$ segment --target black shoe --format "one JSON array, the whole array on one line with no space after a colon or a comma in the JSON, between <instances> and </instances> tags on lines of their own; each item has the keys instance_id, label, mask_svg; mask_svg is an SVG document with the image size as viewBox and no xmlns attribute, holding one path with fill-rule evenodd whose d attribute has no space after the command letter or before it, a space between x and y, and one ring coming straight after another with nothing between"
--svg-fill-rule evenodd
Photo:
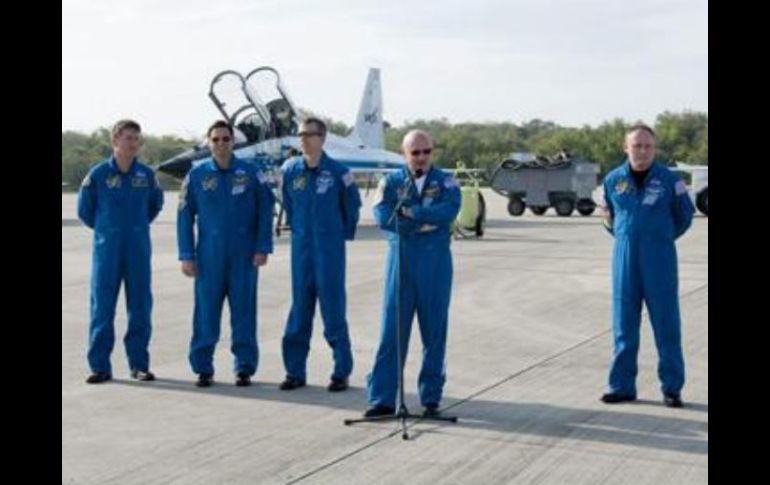
<instances>
[{"instance_id":1,"label":"black shoe","mask_svg":"<svg viewBox=\"0 0 770 485\"><path fill-rule=\"evenodd\" d=\"M288 377L280 384L279 389L284 391L289 390L293 390L305 386L306 384L305 380L302 380L290 377Z\"/></svg>"},{"instance_id":2,"label":"black shoe","mask_svg":"<svg viewBox=\"0 0 770 485\"><path fill-rule=\"evenodd\" d=\"M141 381L155 381L155 376L152 372L143 370L135 370L131 371L131 378Z\"/></svg>"},{"instance_id":3,"label":"black shoe","mask_svg":"<svg viewBox=\"0 0 770 485\"><path fill-rule=\"evenodd\" d=\"M209 374L199 374L196 384L197 387L210 387L213 383L213 375Z\"/></svg>"},{"instance_id":4,"label":"black shoe","mask_svg":"<svg viewBox=\"0 0 770 485\"><path fill-rule=\"evenodd\" d=\"M438 404L430 404L426 405L423 413L423 417L435 417L440 415L439 407Z\"/></svg>"},{"instance_id":5,"label":"black shoe","mask_svg":"<svg viewBox=\"0 0 770 485\"><path fill-rule=\"evenodd\" d=\"M680 408L684 406L684 404L679 394L664 394L664 402L665 406L673 408Z\"/></svg>"},{"instance_id":6,"label":"black shoe","mask_svg":"<svg viewBox=\"0 0 770 485\"><path fill-rule=\"evenodd\" d=\"M238 372L237 377L235 382L236 386L243 387L250 386L251 384L251 379L249 375L244 373L239 373Z\"/></svg>"},{"instance_id":7,"label":"black shoe","mask_svg":"<svg viewBox=\"0 0 770 485\"><path fill-rule=\"evenodd\" d=\"M601 397L601 401L607 404L613 404L617 403L635 401L637 396L632 395L624 394L616 392L609 392L611 393L606 393Z\"/></svg>"},{"instance_id":8,"label":"black shoe","mask_svg":"<svg viewBox=\"0 0 770 485\"><path fill-rule=\"evenodd\" d=\"M339 392L348 389L348 382L347 378L340 379L332 377L331 381L327 387L328 392Z\"/></svg>"},{"instance_id":9,"label":"black shoe","mask_svg":"<svg viewBox=\"0 0 770 485\"><path fill-rule=\"evenodd\" d=\"M106 382L111 380L112 378L111 374L106 372L94 372L86 379L86 383L91 384L96 384Z\"/></svg>"},{"instance_id":10,"label":"black shoe","mask_svg":"<svg viewBox=\"0 0 770 485\"><path fill-rule=\"evenodd\" d=\"M372 417L387 416L395 414L395 409L387 406L381 406L377 405L366 410L363 416L366 418Z\"/></svg>"}]
</instances>

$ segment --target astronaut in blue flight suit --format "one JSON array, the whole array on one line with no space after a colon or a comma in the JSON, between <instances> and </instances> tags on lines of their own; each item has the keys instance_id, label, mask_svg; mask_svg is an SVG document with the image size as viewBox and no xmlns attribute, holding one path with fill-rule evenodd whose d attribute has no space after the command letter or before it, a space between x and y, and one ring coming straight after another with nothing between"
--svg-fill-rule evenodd
<instances>
[{"instance_id":1,"label":"astronaut in blue flight suit","mask_svg":"<svg viewBox=\"0 0 770 485\"><path fill-rule=\"evenodd\" d=\"M94 230L91 288L91 315L89 333L88 361L92 372L86 382L93 384L107 381L112 378L110 355L114 346L115 335L114 322L116 304L121 284L124 285L128 318L128 326L124 341L132 378L143 381L153 380L154 376L149 369L150 361L148 349L151 333L152 294L151 289L151 253L150 224L161 210L163 203L163 192L152 169L135 158L141 144L141 127L133 120L120 120L112 129L112 156L91 169L83 181L78 196L78 216L86 225Z\"/></svg>"},{"instance_id":2,"label":"astronaut in blue flight suit","mask_svg":"<svg viewBox=\"0 0 770 485\"><path fill-rule=\"evenodd\" d=\"M604 225L615 238L612 264L614 353L609 374L609 391L600 398L605 404L636 400L637 394L636 383L642 302L646 305L652 326L659 357L658 372L665 405L672 407L682 407L681 390L685 381L685 369L681 339L681 327L678 297L677 258L675 240L684 234L691 225L694 209L684 181L664 166L654 162L655 148L655 134L648 126L636 125L627 132L624 144L627 161L621 166L611 171L604 179Z\"/></svg>"},{"instance_id":3,"label":"astronaut in blue flight suit","mask_svg":"<svg viewBox=\"0 0 770 485\"><path fill-rule=\"evenodd\" d=\"M177 230L179 257L184 275L195 278L195 306L193 320L193 334L190 346L189 359L193 371L198 375L197 386L206 388L212 384L214 375L213 356L220 334L221 313L225 297L227 297L231 315L232 345L237 386L249 386L258 365L257 324L256 312L258 268L267 263L268 255L273 252L272 223L274 199L266 184L266 178L254 163L247 162L233 156L233 128L223 121L217 121L210 127L207 134L209 147L213 156L194 167L183 182L178 209ZM197 221L197 244L194 228Z\"/></svg>"},{"instance_id":4,"label":"astronaut in blue flight suit","mask_svg":"<svg viewBox=\"0 0 770 485\"><path fill-rule=\"evenodd\" d=\"M291 232L292 305L287 319L282 345L286 378L280 386L281 390L290 391L306 385L306 364L310 346L313 320L317 299L319 303L324 326L324 336L333 353L334 367L327 389L331 392L344 391L348 386L348 377L354 367L346 311L345 272L346 268L345 241L354 239L361 205L360 194L349 169L328 156L322 149L326 134L326 126L319 118L308 118L301 123L299 135L303 155L289 159L283 165L282 190L283 202Z\"/></svg>"},{"instance_id":5,"label":"astronaut in blue flight suit","mask_svg":"<svg viewBox=\"0 0 770 485\"><path fill-rule=\"evenodd\" d=\"M389 248L386 265L386 278L380 341L371 373L367 376L367 391L370 408L364 413L365 417L385 416L395 414L399 365L397 359L398 349L396 339L398 320L396 313L398 297L401 312L400 347L403 365L405 361L413 318L416 310L423 346L423 360L418 382L420 400L427 416L438 415L445 379L445 358L449 309L453 271L450 247L451 226L461 207L461 194L459 186L452 176L432 166L430 159L433 143L429 134L420 130L414 130L406 134L402 146L408 166L381 179L374 207L374 214L377 225L387 233ZM392 217L400 200L404 200L396 216ZM397 291L399 285L399 251L400 255L400 296Z\"/></svg>"}]
</instances>

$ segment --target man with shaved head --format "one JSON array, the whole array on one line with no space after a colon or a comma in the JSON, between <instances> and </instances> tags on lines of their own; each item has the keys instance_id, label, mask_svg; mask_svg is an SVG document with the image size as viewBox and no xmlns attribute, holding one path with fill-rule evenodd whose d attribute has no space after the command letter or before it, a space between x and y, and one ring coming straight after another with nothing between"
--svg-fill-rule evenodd
<instances>
[{"instance_id":1,"label":"man with shaved head","mask_svg":"<svg viewBox=\"0 0 770 485\"><path fill-rule=\"evenodd\" d=\"M681 340L681 329L678 296L677 258L675 240L684 234L691 225L694 209L684 182L664 165L655 162L655 135L652 129L644 125L630 127L625 137L624 149L628 159L604 178L604 225L615 238L613 261L613 316L614 352L609 377L609 391L600 398L604 403L612 404L635 400L637 396L636 382L642 302L646 304L659 356L658 372L665 405L671 407L683 406L680 394L685 381L685 371Z\"/></svg>"},{"instance_id":2,"label":"man with shaved head","mask_svg":"<svg viewBox=\"0 0 770 485\"><path fill-rule=\"evenodd\" d=\"M433 139L426 131L412 130L403 138L402 149L408 164L403 168L383 178L380 182L374 204L374 215L378 226L386 232L389 244L387 261L381 337L372 372L367 376L367 389L370 408L364 413L364 417L395 415L399 367L397 359L396 327L399 323L396 311L400 307L400 348L403 362L405 360L413 318L417 312L423 347L423 358L419 381L419 395L426 416L438 416L445 379L445 356L449 307L453 272L450 245L451 226L460 209L461 197L459 186L452 176L432 166Z\"/></svg>"}]
</instances>

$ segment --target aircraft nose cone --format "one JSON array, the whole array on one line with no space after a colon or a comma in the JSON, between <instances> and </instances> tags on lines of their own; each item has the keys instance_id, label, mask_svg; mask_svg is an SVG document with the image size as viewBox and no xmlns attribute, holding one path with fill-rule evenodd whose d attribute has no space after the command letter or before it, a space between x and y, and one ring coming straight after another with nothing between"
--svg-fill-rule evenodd
<instances>
[{"instance_id":1,"label":"aircraft nose cone","mask_svg":"<svg viewBox=\"0 0 770 485\"><path fill-rule=\"evenodd\" d=\"M178 178L184 178L191 168L192 164L192 161L190 157L186 155L179 155L160 164L158 170L162 172Z\"/></svg>"}]
</instances>

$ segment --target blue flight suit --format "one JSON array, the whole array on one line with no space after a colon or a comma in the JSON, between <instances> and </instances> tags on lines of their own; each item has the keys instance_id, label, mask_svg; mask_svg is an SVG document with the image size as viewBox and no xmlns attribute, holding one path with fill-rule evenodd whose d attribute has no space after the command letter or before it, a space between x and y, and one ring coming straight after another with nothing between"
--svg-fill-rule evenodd
<instances>
[{"instance_id":1,"label":"blue flight suit","mask_svg":"<svg viewBox=\"0 0 770 485\"><path fill-rule=\"evenodd\" d=\"M264 176L255 164L233 157L228 168L223 170L213 159L208 159L197 165L188 173L180 193L177 224L179 259L183 261L196 261L197 275L195 281L195 305L193 321L193 334L190 346L189 361L195 374L214 375L213 356L219 338L222 307L226 296L230 307L232 338L231 350L234 356L234 369L236 374L254 375L258 366L257 323L257 287L258 271L253 264L254 255L258 253L267 255L273 252L272 225L274 197L266 185ZM193 230L197 218L197 245Z\"/></svg>"},{"instance_id":2,"label":"blue flight suit","mask_svg":"<svg viewBox=\"0 0 770 485\"><path fill-rule=\"evenodd\" d=\"M163 207L163 192L152 169L135 159L126 173L120 171L113 156L90 169L84 179L78 195L78 216L86 225L94 230L91 288L91 314L89 334L88 363L92 371L111 375L110 355L114 346L115 334L114 326L115 308L121 284L124 283L128 318L128 326L124 341L131 370L149 371L149 354L148 349L151 333L152 294L151 289L151 250L150 225Z\"/></svg>"},{"instance_id":3,"label":"blue flight suit","mask_svg":"<svg viewBox=\"0 0 770 485\"><path fill-rule=\"evenodd\" d=\"M283 165L282 194L288 223L291 229L292 306L288 316L282 344L284 364L288 377L304 381L306 377L306 363L310 345L315 307L318 299L324 325L324 336L333 353L334 365L332 379L346 379L352 371L353 361L346 312L345 272L346 268L345 241L354 239L361 206L360 194L349 169L323 153L316 168L310 170L301 156L287 160Z\"/></svg>"},{"instance_id":4,"label":"blue flight suit","mask_svg":"<svg viewBox=\"0 0 770 485\"><path fill-rule=\"evenodd\" d=\"M642 301L646 303L659 355L658 373L664 394L679 394L685 382L685 371L681 340L681 326L678 299L678 278L675 242L691 225L694 209L683 180L658 162L652 165L642 185L638 188L628 161L605 176L604 183L605 204L612 218L612 225L606 227L615 237L612 266L614 354L609 375L609 390L613 392L635 397Z\"/></svg>"},{"instance_id":5,"label":"blue flight suit","mask_svg":"<svg viewBox=\"0 0 770 485\"><path fill-rule=\"evenodd\" d=\"M399 252L401 256L401 340L402 358L405 362L413 318L416 310L423 344L423 361L418 381L420 400L423 406L438 405L441 401L445 376L445 357L449 308L453 270L450 248L451 227L461 207L461 192L455 178L433 166L427 173L420 195L405 168L390 174L381 180L374 208L375 219L380 228L387 232L389 247L386 265L386 280L380 342L372 371L367 378L368 401L371 406L383 406L395 408L398 371L396 340ZM404 216L398 216L398 234L396 230L396 220L390 221L397 202L406 189L407 193Z\"/></svg>"}]
</instances>

